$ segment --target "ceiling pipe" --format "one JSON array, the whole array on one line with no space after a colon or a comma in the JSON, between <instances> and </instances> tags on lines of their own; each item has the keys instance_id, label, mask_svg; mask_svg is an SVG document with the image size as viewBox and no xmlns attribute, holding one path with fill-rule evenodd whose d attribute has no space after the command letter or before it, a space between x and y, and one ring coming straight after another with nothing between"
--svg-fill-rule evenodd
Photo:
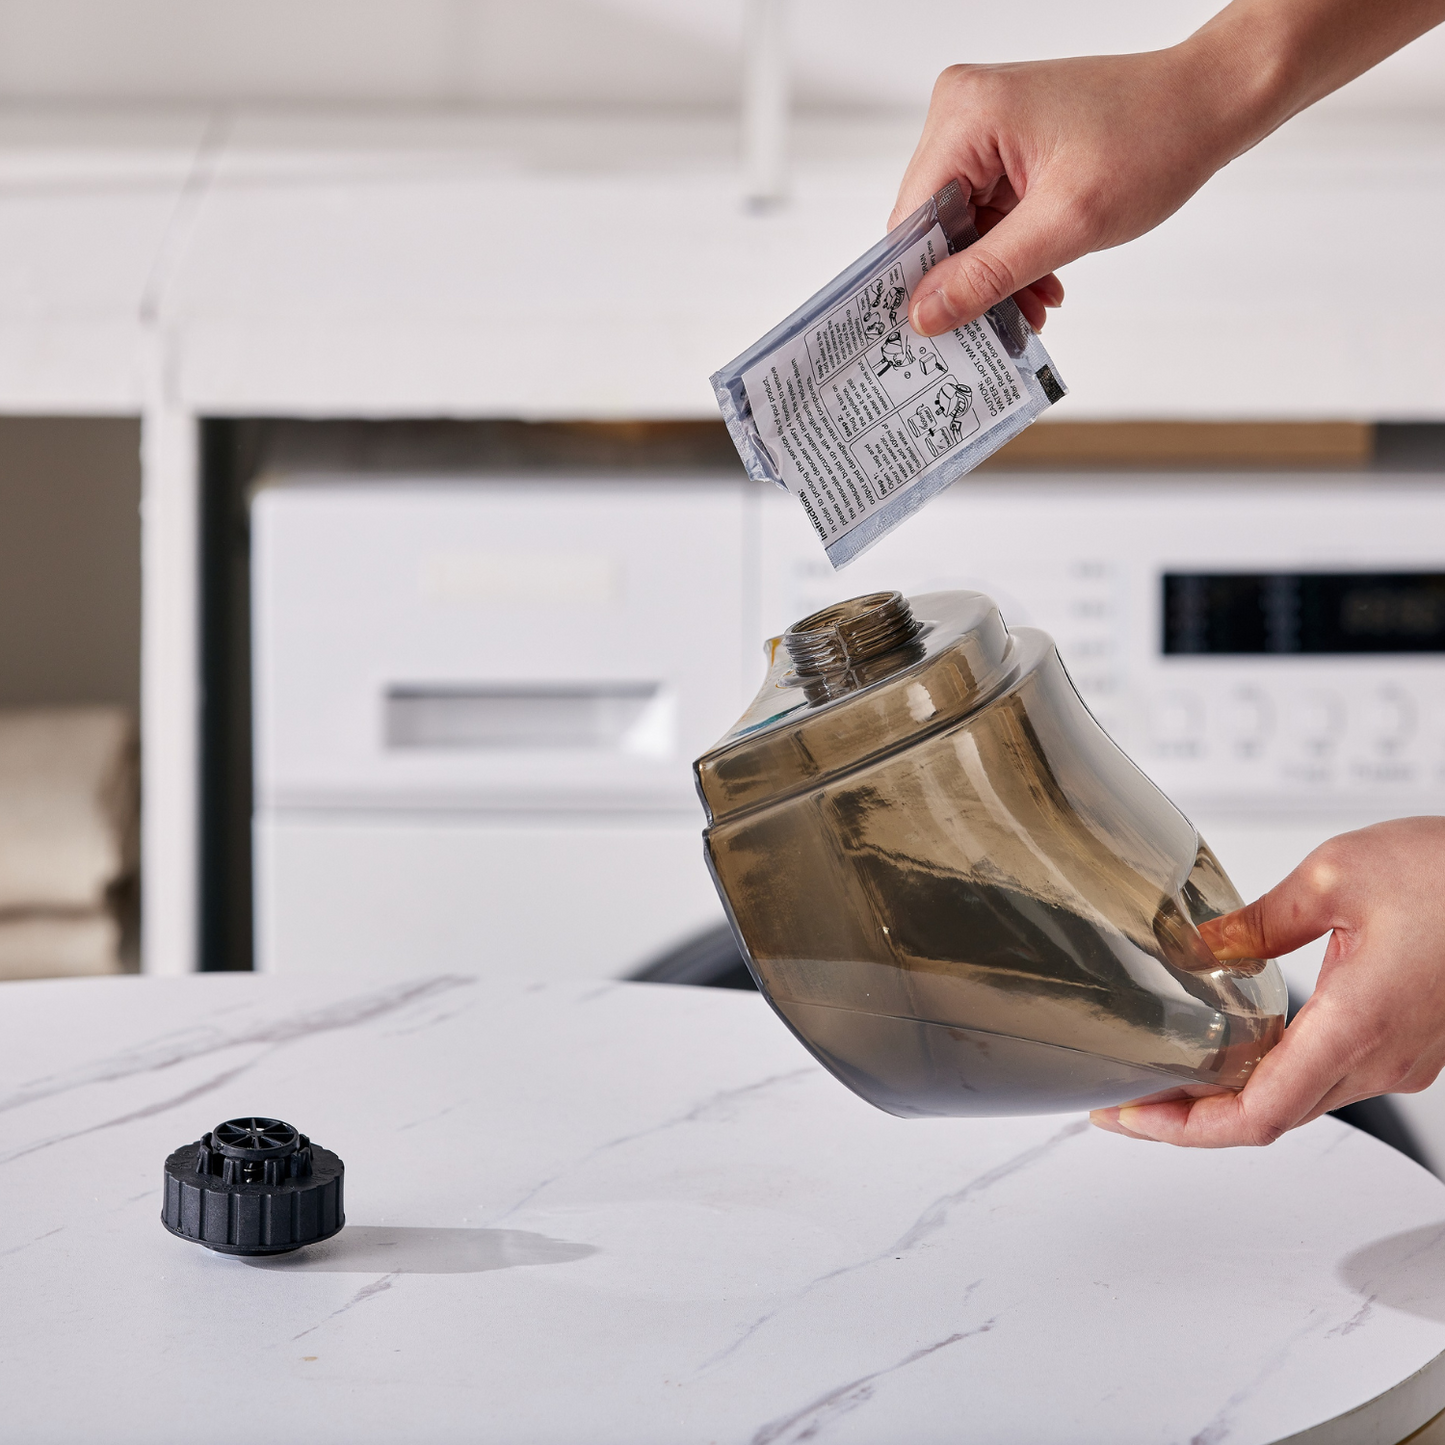
<instances>
[{"instance_id":1,"label":"ceiling pipe","mask_svg":"<svg viewBox=\"0 0 1445 1445\"><path fill-rule=\"evenodd\" d=\"M744 196L749 209L763 211L779 205L787 198L790 104L790 91L787 46L787 0L747 0L744 7L742 121L742 152Z\"/></svg>"}]
</instances>

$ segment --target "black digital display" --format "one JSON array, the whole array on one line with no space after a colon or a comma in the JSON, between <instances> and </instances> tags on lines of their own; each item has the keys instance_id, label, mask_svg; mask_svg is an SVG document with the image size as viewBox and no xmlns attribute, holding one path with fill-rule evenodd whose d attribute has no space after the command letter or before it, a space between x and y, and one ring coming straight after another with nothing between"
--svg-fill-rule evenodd
<instances>
[{"instance_id":1,"label":"black digital display","mask_svg":"<svg viewBox=\"0 0 1445 1445\"><path fill-rule=\"evenodd\" d=\"M1260 573L1164 574L1163 652L1172 655L1445 653L1445 573L1309 573Z\"/></svg>"}]
</instances>

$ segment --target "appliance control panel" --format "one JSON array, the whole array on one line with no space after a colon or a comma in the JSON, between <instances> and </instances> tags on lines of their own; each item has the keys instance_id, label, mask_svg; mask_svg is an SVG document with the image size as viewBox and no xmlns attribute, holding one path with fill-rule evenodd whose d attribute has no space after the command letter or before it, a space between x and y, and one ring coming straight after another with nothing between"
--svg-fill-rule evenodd
<instances>
[{"instance_id":1,"label":"appliance control panel","mask_svg":"<svg viewBox=\"0 0 1445 1445\"><path fill-rule=\"evenodd\" d=\"M970 586L994 596L1009 623L1050 631L1082 696L1112 735L1182 806L1259 810L1363 809L1381 814L1445 810L1445 477L1267 474L967 478L844 572L833 574L810 534L787 523L787 497L763 505L763 623L775 631L827 602L885 587L916 592Z\"/></svg>"}]
</instances>

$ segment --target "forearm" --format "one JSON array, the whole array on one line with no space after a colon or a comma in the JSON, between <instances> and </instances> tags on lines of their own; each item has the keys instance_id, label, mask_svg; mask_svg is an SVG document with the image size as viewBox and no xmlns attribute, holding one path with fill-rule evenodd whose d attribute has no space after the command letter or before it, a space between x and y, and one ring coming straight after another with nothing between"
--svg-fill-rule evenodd
<instances>
[{"instance_id":1,"label":"forearm","mask_svg":"<svg viewBox=\"0 0 1445 1445\"><path fill-rule=\"evenodd\" d=\"M1165 50L1007 65L958 65L945 70L936 84L924 132L900 189L893 220L900 220L953 177L968 183L983 239L936 267L912 299L909 319L920 334L931 335L973 320L1006 295L1014 295L1035 327L1063 297L1054 269L1083 255L1132 240L1174 213L1210 176L1297 113L1445 20L1445 0L1234 0L1193 36Z\"/></svg>"},{"instance_id":2,"label":"forearm","mask_svg":"<svg viewBox=\"0 0 1445 1445\"><path fill-rule=\"evenodd\" d=\"M1221 140L1234 156L1249 148L1291 117L1353 79L1445 20L1445 0L1235 0L1174 51L1194 75L1208 78L1222 106Z\"/></svg>"}]
</instances>

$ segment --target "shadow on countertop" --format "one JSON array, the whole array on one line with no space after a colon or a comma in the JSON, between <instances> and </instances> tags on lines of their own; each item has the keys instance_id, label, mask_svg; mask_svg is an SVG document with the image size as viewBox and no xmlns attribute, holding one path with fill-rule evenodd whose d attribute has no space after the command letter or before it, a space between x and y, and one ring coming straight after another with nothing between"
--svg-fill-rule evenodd
<instances>
[{"instance_id":1,"label":"shadow on countertop","mask_svg":"<svg viewBox=\"0 0 1445 1445\"><path fill-rule=\"evenodd\" d=\"M450 1227L347 1225L333 1238L288 1254L241 1257L241 1262L250 1267L274 1271L373 1274L450 1274L477 1273L516 1267L570 1263L598 1252L596 1246L565 1241L525 1230Z\"/></svg>"},{"instance_id":2,"label":"shadow on countertop","mask_svg":"<svg viewBox=\"0 0 1445 1445\"><path fill-rule=\"evenodd\" d=\"M1339 1267L1340 1279L1367 1300L1357 1321L1363 1322L1364 1311L1376 1303L1445 1324L1445 1220L1435 1222L1377 1240L1348 1255Z\"/></svg>"}]
</instances>

